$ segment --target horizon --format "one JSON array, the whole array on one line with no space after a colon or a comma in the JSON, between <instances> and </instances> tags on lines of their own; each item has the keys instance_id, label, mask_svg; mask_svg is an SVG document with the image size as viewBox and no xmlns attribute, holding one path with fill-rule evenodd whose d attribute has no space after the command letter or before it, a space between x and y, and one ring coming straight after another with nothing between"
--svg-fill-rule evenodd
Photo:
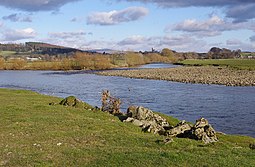
<instances>
[{"instance_id":1,"label":"horizon","mask_svg":"<svg viewBox=\"0 0 255 167\"><path fill-rule=\"evenodd\" d=\"M208 0L201 1L192 0L187 2L183 0L177 2L172 0L163 0L159 1L153 0L97 0L93 1L83 0L40 0L34 1L30 0L10 1L0 2L0 43L24 43L28 41L35 41L85 50L102 49L108 49L124 51L148 51L152 48L159 50L166 48L180 52L208 52L212 47L227 48L231 50L240 50L254 53L255 47L255 2L238 0L225 0L212 2Z\"/></svg>"}]
</instances>

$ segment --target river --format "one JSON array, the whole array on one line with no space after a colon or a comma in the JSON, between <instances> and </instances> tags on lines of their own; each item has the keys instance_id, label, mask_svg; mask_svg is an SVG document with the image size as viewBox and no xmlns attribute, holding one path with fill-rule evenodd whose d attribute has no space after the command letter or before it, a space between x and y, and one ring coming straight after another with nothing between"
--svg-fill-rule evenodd
<instances>
[{"instance_id":1,"label":"river","mask_svg":"<svg viewBox=\"0 0 255 167\"><path fill-rule=\"evenodd\" d=\"M255 137L255 87L230 87L219 85L188 84L166 81L135 79L120 77L100 76L86 72L66 72L44 71L0 71L0 88L7 88L32 90L44 94L61 97L65 97L73 95L90 104L96 106L100 106L100 98L102 90L110 90L112 95L122 100L122 111L126 110L129 105L140 105L178 118L184 120L192 122L201 117L206 117L216 130L229 134L233 134L246 135ZM159 64L151 64L140 67L141 68L175 67L173 65Z\"/></svg>"}]
</instances>

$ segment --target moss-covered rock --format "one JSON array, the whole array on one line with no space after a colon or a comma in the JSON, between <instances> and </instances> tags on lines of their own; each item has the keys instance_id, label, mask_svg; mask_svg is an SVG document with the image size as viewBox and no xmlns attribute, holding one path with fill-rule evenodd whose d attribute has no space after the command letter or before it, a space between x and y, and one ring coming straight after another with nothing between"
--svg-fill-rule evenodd
<instances>
[{"instance_id":1,"label":"moss-covered rock","mask_svg":"<svg viewBox=\"0 0 255 167\"><path fill-rule=\"evenodd\" d=\"M59 103L60 105L69 106L77 108L89 109L93 109L94 108L90 105L78 99L74 96L70 96L64 99Z\"/></svg>"}]
</instances>

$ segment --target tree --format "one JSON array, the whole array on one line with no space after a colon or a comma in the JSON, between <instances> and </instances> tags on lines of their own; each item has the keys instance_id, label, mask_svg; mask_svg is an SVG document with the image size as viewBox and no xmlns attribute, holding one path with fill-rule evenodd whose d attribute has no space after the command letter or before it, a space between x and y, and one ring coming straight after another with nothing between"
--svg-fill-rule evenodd
<instances>
[{"instance_id":1,"label":"tree","mask_svg":"<svg viewBox=\"0 0 255 167\"><path fill-rule=\"evenodd\" d=\"M3 70L4 68L4 64L5 62L3 58L0 58L0 70Z\"/></svg>"},{"instance_id":2,"label":"tree","mask_svg":"<svg viewBox=\"0 0 255 167\"><path fill-rule=\"evenodd\" d=\"M171 62L175 62L178 61L177 57L175 55L174 51L171 50L167 48L165 48L161 51L161 55L165 57L168 57Z\"/></svg>"}]
</instances>

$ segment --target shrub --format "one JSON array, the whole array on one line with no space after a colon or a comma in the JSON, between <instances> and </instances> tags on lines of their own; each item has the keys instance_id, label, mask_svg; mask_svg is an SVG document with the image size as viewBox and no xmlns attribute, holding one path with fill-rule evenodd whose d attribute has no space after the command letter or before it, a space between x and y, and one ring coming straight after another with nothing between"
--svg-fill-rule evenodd
<instances>
[{"instance_id":1,"label":"shrub","mask_svg":"<svg viewBox=\"0 0 255 167\"><path fill-rule=\"evenodd\" d=\"M4 68L4 66L5 62L3 58L0 58L0 70L3 70Z\"/></svg>"},{"instance_id":2,"label":"shrub","mask_svg":"<svg viewBox=\"0 0 255 167\"><path fill-rule=\"evenodd\" d=\"M102 111L106 112L110 112L108 113L115 115L122 113L120 111L121 100L117 98L113 97L110 95L110 91L108 90L104 90L102 93L101 102L102 100Z\"/></svg>"}]
</instances>

